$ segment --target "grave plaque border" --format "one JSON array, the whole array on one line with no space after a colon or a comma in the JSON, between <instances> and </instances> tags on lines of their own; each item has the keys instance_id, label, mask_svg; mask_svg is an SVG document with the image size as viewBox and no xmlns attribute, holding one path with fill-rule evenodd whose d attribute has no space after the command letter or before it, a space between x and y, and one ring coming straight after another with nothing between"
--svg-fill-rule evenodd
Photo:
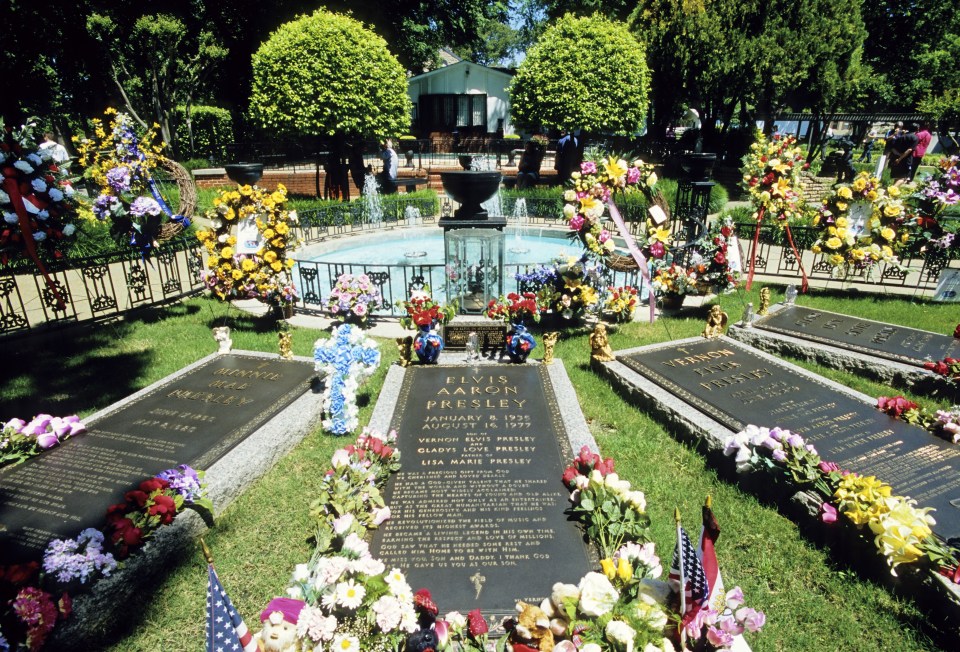
<instances>
[{"instance_id":1,"label":"grave plaque border","mask_svg":"<svg viewBox=\"0 0 960 652\"><path fill-rule=\"evenodd\" d=\"M561 468L555 480L558 494L563 494L563 504L566 505L566 494L559 473L575 451L586 445L595 451L599 450L580 409L576 394L561 362L557 360L552 366L528 363L525 368L535 368L542 384L547 409ZM439 366L402 368L398 366L391 367L369 424L371 428L385 432L397 428L400 438L415 436L416 432L400 431L413 387L413 373L440 371L458 373L470 372L476 375L497 375L505 369L519 368L485 361L478 363L453 362ZM480 607L490 626L494 637L503 633L497 629L502 619L515 614L514 607L516 599L524 599L519 586L515 595L506 592L501 596L504 602L503 606L495 609ZM573 522L569 522L561 509L554 517L568 526L576 538L576 546L581 546L591 571L599 567L599 560L592 545L585 539L581 528ZM385 493L386 504L394 507L391 497L397 478L392 477ZM454 609L458 606L440 604L441 610ZM412 460L404 455L401 464L406 465ZM378 530L373 536L379 538L383 535ZM390 528L390 521L383 527ZM557 563L552 559L548 565Z\"/></svg>"}]
</instances>

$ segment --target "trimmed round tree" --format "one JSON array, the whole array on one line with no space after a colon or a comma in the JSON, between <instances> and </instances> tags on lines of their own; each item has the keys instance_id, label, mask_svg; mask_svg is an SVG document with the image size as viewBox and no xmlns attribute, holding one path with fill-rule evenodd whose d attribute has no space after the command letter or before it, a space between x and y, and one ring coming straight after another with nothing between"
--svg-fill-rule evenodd
<instances>
[{"instance_id":1,"label":"trimmed round tree","mask_svg":"<svg viewBox=\"0 0 960 652\"><path fill-rule=\"evenodd\" d=\"M252 57L253 76L249 115L262 126L284 134L388 136L407 131L411 109L404 68L390 52L385 41L361 23L348 17L320 10L281 25Z\"/></svg>"},{"instance_id":2,"label":"trimmed round tree","mask_svg":"<svg viewBox=\"0 0 960 652\"><path fill-rule=\"evenodd\" d=\"M521 63L510 87L511 112L516 122L527 127L582 129L595 133L628 134L641 130L647 112L650 76L646 63L645 47L630 32L625 24L608 20L598 15L582 18L567 14L546 30Z\"/></svg>"}]
</instances>

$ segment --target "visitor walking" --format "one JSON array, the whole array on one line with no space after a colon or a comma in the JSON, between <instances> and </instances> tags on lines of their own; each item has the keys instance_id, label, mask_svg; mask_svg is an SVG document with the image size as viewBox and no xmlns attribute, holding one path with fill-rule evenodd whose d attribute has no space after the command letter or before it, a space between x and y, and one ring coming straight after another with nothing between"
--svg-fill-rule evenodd
<instances>
[{"instance_id":1,"label":"visitor walking","mask_svg":"<svg viewBox=\"0 0 960 652\"><path fill-rule=\"evenodd\" d=\"M570 178L572 173L579 169L581 153L579 140L573 133L566 130L562 130L560 139L558 143L556 155L555 166L560 183L565 184Z\"/></svg>"},{"instance_id":2,"label":"visitor walking","mask_svg":"<svg viewBox=\"0 0 960 652\"><path fill-rule=\"evenodd\" d=\"M916 132L917 144L913 152L913 159L910 177L910 181L913 181L925 155L931 141L932 136L929 130L930 126L928 122L921 123L919 130Z\"/></svg>"},{"instance_id":3,"label":"visitor walking","mask_svg":"<svg viewBox=\"0 0 960 652\"><path fill-rule=\"evenodd\" d=\"M862 143L863 145L863 150L857 162L865 162L868 164L872 164L872 154L877 136L875 132L871 130L869 134L864 139Z\"/></svg>"},{"instance_id":4,"label":"visitor walking","mask_svg":"<svg viewBox=\"0 0 960 652\"><path fill-rule=\"evenodd\" d=\"M397 183L399 163L398 156L393 147L392 139L388 138L383 141L380 156L383 163L382 170L378 178L382 194L394 194L397 190Z\"/></svg>"}]
</instances>

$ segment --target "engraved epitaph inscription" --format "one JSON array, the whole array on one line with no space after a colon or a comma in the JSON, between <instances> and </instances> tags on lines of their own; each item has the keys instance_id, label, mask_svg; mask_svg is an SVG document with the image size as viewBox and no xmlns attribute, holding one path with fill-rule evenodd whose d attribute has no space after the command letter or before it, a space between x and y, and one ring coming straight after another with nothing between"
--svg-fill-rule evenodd
<instances>
[{"instance_id":1,"label":"engraved epitaph inscription","mask_svg":"<svg viewBox=\"0 0 960 652\"><path fill-rule=\"evenodd\" d=\"M892 485L896 493L914 498L921 505L935 508L935 532L946 538L960 537L960 448L934 436L923 429L892 418L870 405L801 374L793 366L769 360L727 339L676 344L618 357L619 361L655 382L735 432L750 424L788 429L799 434L815 446L822 458L866 475L875 475Z\"/></svg>"},{"instance_id":2,"label":"engraved epitaph inscription","mask_svg":"<svg viewBox=\"0 0 960 652\"><path fill-rule=\"evenodd\" d=\"M413 588L429 587L442 612L480 608L488 618L509 615L517 599L538 602L549 595L555 581L575 583L591 568L589 553L575 524L565 520L568 495L561 481L563 462L571 456L553 390L544 367L529 365L506 367L418 367L408 369L392 422L399 432L403 466L387 486L386 497L393 518L373 534L372 551L387 563L404 569Z\"/></svg>"},{"instance_id":3,"label":"engraved epitaph inscription","mask_svg":"<svg viewBox=\"0 0 960 652\"><path fill-rule=\"evenodd\" d=\"M926 361L939 361L946 357L960 358L960 340L951 336L819 310L793 305L789 305L762 319L755 321L753 326L761 329L835 346L904 363L920 366Z\"/></svg>"},{"instance_id":4,"label":"engraved epitaph inscription","mask_svg":"<svg viewBox=\"0 0 960 652\"><path fill-rule=\"evenodd\" d=\"M498 351L504 347L507 328L505 324L499 323L472 323L468 325L448 324L443 327L443 334L445 342L445 348L449 350L465 350L468 337L471 332L476 332L478 336L479 351L483 352Z\"/></svg>"},{"instance_id":5,"label":"engraved epitaph inscription","mask_svg":"<svg viewBox=\"0 0 960 652\"><path fill-rule=\"evenodd\" d=\"M85 527L101 528L108 506L122 501L124 494L145 479L182 463L204 470L306 390L314 373L312 364L231 354L217 356L187 373L172 378L106 416L88 424L88 432L18 466L0 471L0 558L9 563L38 559L51 538L75 537Z\"/></svg>"}]
</instances>

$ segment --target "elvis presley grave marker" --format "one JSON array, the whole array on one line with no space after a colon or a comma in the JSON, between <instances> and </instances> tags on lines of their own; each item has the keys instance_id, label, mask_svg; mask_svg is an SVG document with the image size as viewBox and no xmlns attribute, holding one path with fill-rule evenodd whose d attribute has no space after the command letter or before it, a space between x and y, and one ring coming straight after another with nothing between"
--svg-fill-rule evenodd
<instances>
[{"instance_id":1,"label":"elvis presley grave marker","mask_svg":"<svg viewBox=\"0 0 960 652\"><path fill-rule=\"evenodd\" d=\"M103 526L108 506L122 501L124 494L146 478L183 463L204 470L310 388L315 372L311 363L233 354L214 356L190 370L173 375L139 395L121 402L119 407L88 423L88 431L18 466L0 471L0 558L7 564L39 559L52 538L72 538L85 528Z\"/></svg>"},{"instance_id":2,"label":"elvis presley grave marker","mask_svg":"<svg viewBox=\"0 0 960 652\"><path fill-rule=\"evenodd\" d=\"M573 457L547 369L543 365L408 367L391 423L398 431L402 468L388 483L385 499L392 512L391 519L375 532L370 550L387 564L405 568L411 587L429 586L441 611L481 609L487 619L498 619L514 613L515 599L536 603L549 596L554 582L576 583L591 567L590 554L576 524L565 519L569 496L561 481L564 463Z\"/></svg>"},{"instance_id":3,"label":"elvis presley grave marker","mask_svg":"<svg viewBox=\"0 0 960 652\"><path fill-rule=\"evenodd\" d=\"M794 366L749 349L728 338L667 343L617 355L617 360L734 432L749 424L786 428L801 435L818 450L821 458L866 475L874 475L893 486L895 493L916 499L920 505L935 508L936 534L948 539L960 536L960 448L936 437L922 428L891 418L871 405L815 379Z\"/></svg>"}]
</instances>

